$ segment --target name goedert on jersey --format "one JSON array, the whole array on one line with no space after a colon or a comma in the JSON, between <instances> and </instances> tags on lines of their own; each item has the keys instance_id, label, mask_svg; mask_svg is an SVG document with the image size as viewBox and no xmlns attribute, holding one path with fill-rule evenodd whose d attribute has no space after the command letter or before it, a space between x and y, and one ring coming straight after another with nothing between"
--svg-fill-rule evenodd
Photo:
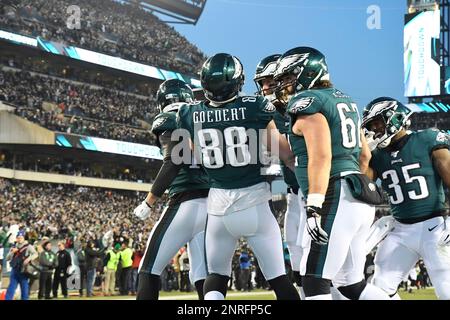
<instances>
[{"instance_id":1,"label":"name goedert on jersey","mask_svg":"<svg viewBox=\"0 0 450 320\"><path fill-rule=\"evenodd\" d=\"M236 108L229 109L221 108L216 109L195 111L192 114L192 119L194 124L203 123L221 122L226 121L224 122L244 120L246 119L246 114L245 112L247 108L245 107L240 107Z\"/></svg>"}]
</instances>

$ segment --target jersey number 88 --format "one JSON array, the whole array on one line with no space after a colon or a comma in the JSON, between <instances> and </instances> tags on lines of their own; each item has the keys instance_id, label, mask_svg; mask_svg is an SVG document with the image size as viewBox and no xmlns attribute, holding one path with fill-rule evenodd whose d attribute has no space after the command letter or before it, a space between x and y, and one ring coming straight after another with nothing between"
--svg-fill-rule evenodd
<instances>
[{"instance_id":1,"label":"jersey number 88","mask_svg":"<svg viewBox=\"0 0 450 320\"><path fill-rule=\"evenodd\" d=\"M248 139L245 127L228 127L223 131L223 138L220 130L216 129L203 129L198 131L198 141L201 148L202 162L205 168L212 169L222 168L225 164L224 156L222 150L222 137L225 142L226 157L227 163L233 167L241 167L250 164L251 156L247 142Z\"/></svg>"}]
</instances>

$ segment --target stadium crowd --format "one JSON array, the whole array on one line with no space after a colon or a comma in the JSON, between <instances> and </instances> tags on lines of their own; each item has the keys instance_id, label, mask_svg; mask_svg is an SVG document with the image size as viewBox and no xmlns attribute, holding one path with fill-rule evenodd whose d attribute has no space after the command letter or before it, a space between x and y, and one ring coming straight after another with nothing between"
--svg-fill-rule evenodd
<instances>
[{"instance_id":1,"label":"stadium crowd","mask_svg":"<svg viewBox=\"0 0 450 320\"><path fill-rule=\"evenodd\" d=\"M86 177L104 179L109 179L134 182L152 183L154 180L148 170L139 170L131 168L127 168L116 166L110 168L106 168L98 163L89 163L72 161L68 159L63 162L56 159L53 161L49 160L45 162L36 159L36 161L30 161L26 162L22 161L14 161L12 157L9 153L3 153L0 149L0 168L4 168L28 171L49 173L75 176L80 177Z\"/></svg>"},{"instance_id":2,"label":"stadium crowd","mask_svg":"<svg viewBox=\"0 0 450 320\"><path fill-rule=\"evenodd\" d=\"M411 118L411 124L412 122L411 128L414 130L421 130L429 128L450 129L450 114L446 113L441 113L437 117L435 113L430 113L423 112L419 113L414 113Z\"/></svg>"},{"instance_id":3,"label":"stadium crowd","mask_svg":"<svg viewBox=\"0 0 450 320\"><path fill-rule=\"evenodd\" d=\"M39 36L47 40L52 40L107 54L188 74L195 74L205 59L205 57L198 48L189 42L171 27L164 23L151 13L142 9L135 5L123 4L110 0L87 1L89 0L76 1L80 11L80 25L72 27L74 20L70 18L74 12L67 13L68 7L74 4L68 0L21 0L12 2L10 6L2 6L2 12L0 12L0 28L32 36Z\"/></svg>"},{"instance_id":4,"label":"stadium crowd","mask_svg":"<svg viewBox=\"0 0 450 320\"><path fill-rule=\"evenodd\" d=\"M83 294L82 289L87 287L87 294L92 296L92 286L99 281L105 280L105 271L103 267L107 265L108 255L109 250L118 246L120 252L128 248L135 254L130 254L128 258L116 261L116 270L118 262L124 264L126 259L130 261L130 265L123 265L119 270L127 269L126 275L119 277L119 286L121 294L135 293L136 289L136 280L138 261L142 256L148 234L161 213L165 199L156 206L151 219L144 223L138 220L130 213L145 193L126 191L114 191L98 188L43 183L21 182L0 178L0 217L2 223L0 227L0 245L3 249L4 260L11 247L15 247L16 235L22 232L28 243L34 246L39 254L44 252L48 242L53 243L57 242L62 243L65 249L71 249L77 256L77 264L80 269L82 278L87 285L81 287L80 294ZM39 257L36 262L39 266L41 276L54 271L58 265L48 265ZM86 262L87 247L91 247L97 260ZM38 297L49 297L51 292L44 288ZM110 232L112 241L105 246L104 237ZM91 275L89 280L87 271L82 268L95 269L95 275ZM64 278L68 277L68 269L63 268ZM49 259L50 251L45 258ZM4 236L9 232L9 237ZM53 296L57 295L54 290Z\"/></svg>"},{"instance_id":5,"label":"stadium crowd","mask_svg":"<svg viewBox=\"0 0 450 320\"><path fill-rule=\"evenodd\" d=\"M16 182L12 180L0 179L0 201L2 205L0 209L1 222L7 223L11 220L18 221L27 232L27 238L33 242L44 236L54 239L69 239L72 243L90 240L99 240L109 230L114 227L119 227L121 234L135 242L142 244L151 228L161 212L164 201L160 201L151 220L144 224L138 221L131 213L136 205L144 197L144 193L125 191L114 191L105 189L56 184L21 182Z\"/></svg>"},{"instance_id":6,"label":"stadium crowd","mask_svg":"<svg viewBox=\"0 0 450 320\"><path fill-rule=\"evenodd\" d=\"M92 296L95 288L105 296L116 294L122 295L135 294L137 286L137 269L144 252L146 239L153 225L161 213L166 199L159 201L149 222L143 223L130 214L132 210L143 194L136 192L114 191L97 188L42 183L20 182L0 178L0 216L2 223L0 227L0 247L4 247L4 260L11 247L15 245L16 235L23 233L24 238L31 244L38 254L35 264L40 271L38 277L29 276L31 289L34 282L38 283L38 297L50 299L58 296L58 283L64 283L61 287L63 296L67 296L67 280L70 276L68 266L75 264L80 268L81 285L79 295ZM249 291L255 288L269 288L263 276L255 258L244 242L233 259L233 275L228 286L237 290ZM177 255L170 261L163 273L160 287L165 291L178 290L188 292L193 290L189 280L189 261L185 248L181 248ZM63 250L72 250L77 262L70 260L69 264L56 261ZM131 267L124 265L124 259L116 256L129 248L131 252ZM112 233L113 240L108 248L104 245L103 239L108 232ZM88 269L95 270L95 275L89 275ZM57 243L57 249L51 248ZM6 237L9 230L11 235ZM89 254L94 256L88 259ZM60 273L62 279L58 279Z\"/></svg>"},{"instance_id":7,"label":"stadium crowd","mask_svg":"<svg viewBox=\"0 0 450 320\"><path fill-rule=\"evenodd\" d=\"M14 71L4 69L0 73L0 99L17 106L16 111L18 115L52 130L63 132L94 136L137 143L149 144L153 143L153 136L142 126L148 126L154 116L156 109L153 97L149 98L141 96L123 93L110 89L95 87L83 84L77 84L63 80L34 74L24 71Z\"/></svg>"}]
</instances>

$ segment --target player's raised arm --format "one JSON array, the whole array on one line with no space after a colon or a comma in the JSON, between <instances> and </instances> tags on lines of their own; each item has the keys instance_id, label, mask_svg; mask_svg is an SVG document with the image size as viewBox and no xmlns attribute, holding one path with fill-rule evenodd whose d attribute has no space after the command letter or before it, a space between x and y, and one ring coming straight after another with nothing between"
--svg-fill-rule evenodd
<instances>
[{"instance_id":1,"label":"player's raised arm","mask_svg":"<svg viewBox=\"0 0 450 320\"><path fill-rule=\"evenodd\" d=\"M147 195L146 199L134 210L134 214L141 219L145 219L149 217L151 208L156 202L164 193L169 187L177 176L180 170L183 166L183 164L175 164L172 160L171 156L173 147L177 145L179 142L170 140L170 132L168 132L159 137L161 145L165 152L163 163L158 173L152 186L151 191Z\"/></svg>"},{"instance_id":2,"label":"player's raised arm","mask_svg":"<svg viewBox=\"0 0 450 320\"><path fill-rule=\"evenodd\" d=\"M321 113L317 113L309 115L299 115L292 128L294 134L300 135L304 136L307 148L308 162L308 172L309 194L318 194L325 195L328 187L330 176L332 154L330 129L326 119Z\"/></svg>"},{"instance_id":3,"label":"player's raised arm","mask_svg":"<svg viewBox=\"0 0 450 320\"><path fill-rule=\"evenodd\" d=\"M267 149L280 158L284 163L288 167L294 172L295 159L294 155L291 150L288 142L285 136L280 133L277 128L273 120L268 123L267 128L267 136L266 143ZM272 142L277 141L277 147L272 147Z\"/></svg>"},{"instance_id":4,"label":"player's raised arm","mask_svg":"<svg viewBox=\"0 0 450 320\"><path fill-rule=\"evenodd\" d=\"M181 107L186 103L192 101L193 95L191 89L182 82L175 79L164 82L157 91L157 101L160 112L155 118L152 127L151 132L156 136L158 145L159 145L163 155L163 163L152 186L151 190L147 195L146 199L134 210L134 214L141 219L147 219L151 213L151 209L154 204L172 184L185 162L181 161L172 162L173 149L179 144L186 143L182 136L173 134L177 127L176 114Z\"/></svg>"}]
</instances>

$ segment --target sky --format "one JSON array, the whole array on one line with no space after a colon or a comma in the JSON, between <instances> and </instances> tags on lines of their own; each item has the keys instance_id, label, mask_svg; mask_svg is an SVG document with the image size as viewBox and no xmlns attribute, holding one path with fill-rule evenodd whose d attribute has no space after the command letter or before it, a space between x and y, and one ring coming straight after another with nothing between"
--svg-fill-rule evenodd
<instances>
[{"instance_id":1,"label":"sky","mask_svg":"<svg viewBox=\"0 0 450 320\"><path fill-rule=\"evenodd\" d=\"M209 0L197 25L173 25L177 30L209 56L219 52L225 52L235 55L243 62L246 79L244 93L253 94L256 89L253 80L254 71L260 59L271 54L284 52L291 48L299 46L311 46L323 52L326 56L332 81L337 88L350 95L361 109L373 99L380 96L391 96L405 102L403 94L403 35L404 15L407 9L406 0L229 0ZM380 9L380 29L368 29L367 20L372 16L372 12L367 13L368 7L376 4Z\"/></svg>"}]
</instances>

